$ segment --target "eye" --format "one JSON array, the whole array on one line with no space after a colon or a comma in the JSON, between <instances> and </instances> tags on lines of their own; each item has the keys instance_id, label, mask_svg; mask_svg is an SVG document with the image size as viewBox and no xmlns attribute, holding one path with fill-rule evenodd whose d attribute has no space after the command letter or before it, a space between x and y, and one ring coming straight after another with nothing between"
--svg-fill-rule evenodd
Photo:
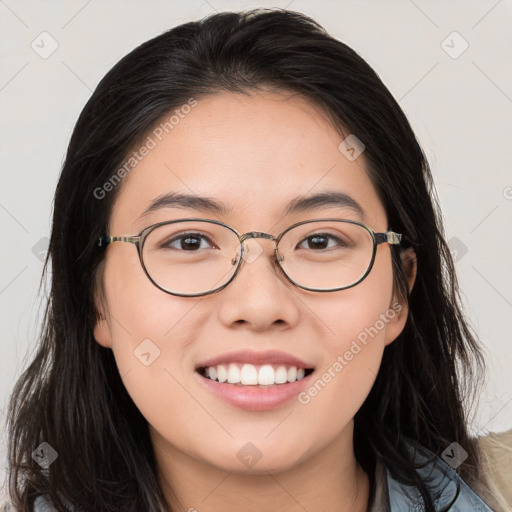
<instances>
[{"instance_id":1,"label":"eye","mask_svg":"<svg viewBox=\"0 0 512 512\"><path fill-rule=\"evenodd\" d=\"M183 233L161 244L161 248L165 249L167 248L195 252L202 249L212 248L217 247L209 239L207 236L199 233Z\"/></svg>"},{"instance_id":2,"label":"eye","mask_svg":"<svg viewBox=\"0 0 512 512\"><path fill-rule=\"evenodd\" d=\"M329 249L337 246L343 248L348 247L350 243L331 234L325 233L319 233L310 235L297 245L301 248L321 250L324 249ZM304 247L305 242L309 247Z\"/></svg>"}]
</instances>

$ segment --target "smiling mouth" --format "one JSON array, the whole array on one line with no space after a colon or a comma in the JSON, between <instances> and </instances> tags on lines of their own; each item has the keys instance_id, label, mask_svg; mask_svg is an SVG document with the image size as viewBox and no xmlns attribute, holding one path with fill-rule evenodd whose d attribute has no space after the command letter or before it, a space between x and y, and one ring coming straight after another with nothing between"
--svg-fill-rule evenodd
<instances>
[{"instance_id":1,"label":"smiling mouth","mask_svg":"<svg viewBox=\"0 0 512 512\"><path fill-rule=\"evenodd\" d=\"M287 365L273 365L269 364L259 365L230 363L207 367L200 367L195 370L203 377L216 382L238 386L265 387L277 386L292 383L301 380L314 372L314 368L299 368L295 366Z\"/></svg>"}]
</instances>

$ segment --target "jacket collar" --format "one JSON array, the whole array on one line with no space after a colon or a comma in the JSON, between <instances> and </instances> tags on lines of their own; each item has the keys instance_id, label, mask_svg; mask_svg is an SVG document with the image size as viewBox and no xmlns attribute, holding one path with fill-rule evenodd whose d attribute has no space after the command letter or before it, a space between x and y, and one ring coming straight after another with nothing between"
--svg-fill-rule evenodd
<instances>
[{"instance_id":1,"label":"jacket collar","mask_svg":"<svg viewBox=\"0 0 512 512\"><path fill-rule=\"evenodd\" d=\"M451 510L456 511L489 512L494 512L457 473L440 458L424 447L420 447L424 454L413 450L412 446L408 445L410 452L414 454L414 462L426 465L416 470L424 480L431 482L430 487L436 511L441 511L453 501ZM376 464L375 479L375 488L372 501L368 509L369 512L420 512L424 510L420 493L416 487L406 485L399 482L392 477L390 471L382 460L378 459ZM457 495L457 485L459 485L459 491Z\"/></svg>"}]
</instances>

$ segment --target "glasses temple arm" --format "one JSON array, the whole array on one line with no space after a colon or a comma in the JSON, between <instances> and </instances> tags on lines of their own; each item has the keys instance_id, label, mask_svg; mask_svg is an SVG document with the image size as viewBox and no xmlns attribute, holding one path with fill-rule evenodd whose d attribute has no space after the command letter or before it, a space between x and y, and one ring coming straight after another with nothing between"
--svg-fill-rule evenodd
<instances>
[{"instance_id":1,"label":"glasses temple arm","mask_svg":"<svg viewBox=\"0 0 512 512\"><path fill-rule=\"evenodd\" d=\"M400 245L402 239L402 235L401 234L390 231L383 233L376 233L375 236L377 243L378 244L386 242L390 244L391 245Z\"/></svg>"},{"instance_id":2,"label":"glasses temple arm","mask_svg":"<svg viewBox=\"0 0 512 512\"><path fill-rule=\"evenodd\" d=\"M137 243L140 241L140 236L113 236L101 235L98 240L98 246L103 247L113 242L120 241L122 242Z\"/></svg>"}]
</instances>

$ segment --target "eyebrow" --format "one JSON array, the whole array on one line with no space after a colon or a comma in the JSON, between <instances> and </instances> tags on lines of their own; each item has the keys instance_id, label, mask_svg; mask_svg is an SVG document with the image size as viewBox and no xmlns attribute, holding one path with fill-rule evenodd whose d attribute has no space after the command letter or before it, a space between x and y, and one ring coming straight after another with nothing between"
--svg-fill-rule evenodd
<instances>
[{"instance_id":1,"label":"eyebrow","mask_svg":"<svg viewBox=\"0 0 512 512\"><path fill-rule=\"evenodd\" d=\"M284 211L284 214L287 215L309 211L322 207L334 207L339 208L341 207L350 210L364 218L366 217L365 211L359 203L349 195L339 191L327 191L308 196L300 196L289 202Z\"/></svg>"},{"instance_id":2,"label":"eyebrow","mask_svg":"<svg viewBox=\"0 0 512 512\"><path fill-rule=\"evenodd\" d=\"M288 215L311 211L323 207L344 208L350 210L364 218L366 217L365 211L357 201L348 195L340 191L325 191L313 195L305 196L299 196L290 201L284 208L284 216ZM232 212L232 208L228 208L227 206L213 198L181 193L173 193L172 192L157 197L143 212L138 218L137 221L146 217L152 212L165 208L187 208L192 209L206 213L213 213L219 215L226 215Z\"/></svg>"}]
</instances>

